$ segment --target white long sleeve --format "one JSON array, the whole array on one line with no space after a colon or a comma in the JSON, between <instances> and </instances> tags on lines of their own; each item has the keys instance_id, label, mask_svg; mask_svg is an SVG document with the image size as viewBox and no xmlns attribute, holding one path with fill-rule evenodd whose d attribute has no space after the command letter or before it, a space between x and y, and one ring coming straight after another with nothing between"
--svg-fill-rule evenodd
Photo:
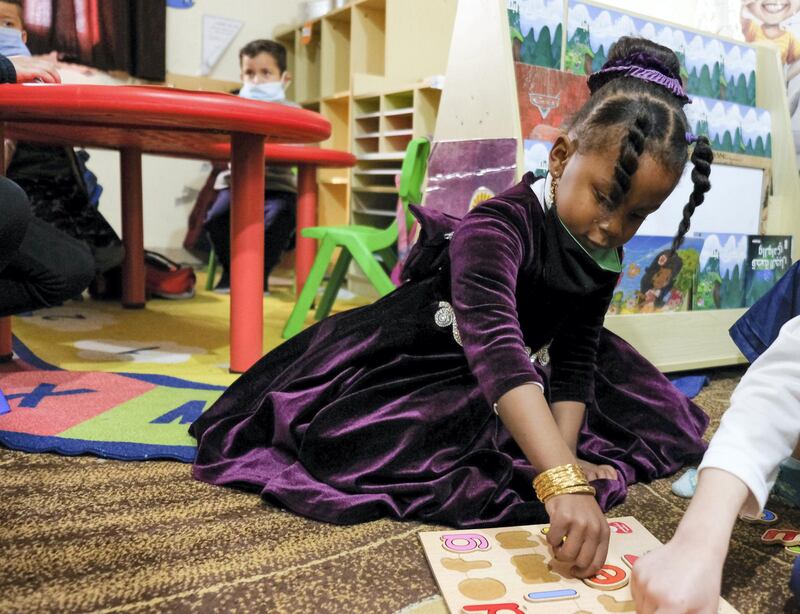
<instances>
[{"instance_id":1,"label":"white long sleeve","mask_svg":"<svg viewBox=\"0 0 800 614\"><path fill-rule=\"evenodd\" d=\"M731 405L724 415L698 470L712 467L727 471L742 480L750 490L751 496L742 511L756 516L764 505L777 476L780 463L792 454L800 434L800 315L786 323L773 343L749 368L732 395Z\"/></svg>"}]
</instances>

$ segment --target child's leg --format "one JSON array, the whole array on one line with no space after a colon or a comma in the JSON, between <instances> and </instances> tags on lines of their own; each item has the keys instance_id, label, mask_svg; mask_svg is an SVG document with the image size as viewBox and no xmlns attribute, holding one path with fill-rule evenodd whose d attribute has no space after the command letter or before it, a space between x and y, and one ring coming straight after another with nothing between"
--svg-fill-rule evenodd
<instances>
[{"instance_id":1,"label":"child's leg","mask_svg":"<svg viewBox=\"0 0 800 614\"><path fill-rule=\"evenodd\" d=\"M217 288L223 289L230 288L230 189L220 191L214 203L208 212L204 226L217 258L223 269L222 277Z\"/></svg>"},{"instance_id":2,"label":"child's leg","mask_svg":"<svg viewBox=\"0 0 800 614\"><path fill-rule=\"evenodd\" d=\"M731 328L729 332L733 341L751 363L772 344L784 324L795 316L800 315L800 262L796 262L771 289L753 305Z\"/></svg>"},{"instance_id":3,"label":"child's leg","mask_svg":"<svg viewBox=\"0 0 800 614\"><path fill-rule=\"evenodd\" d=\"M28 224L24 238L8 263L0 273L0 317L43 307L53 306L80 295L89 285L95 273L95 265L88 246L51 225L34 217Z\"/></svg>"},{"instance_id":4,"label":"child's leg","mask_svg":"<svg viewBox=\"0 0 800 614\"><path fill-rule=\"evenodd\" d=\"M265 197L265 243L264 266L265 290L267 289L267 280L271 271L279 262L283 251L287 248L296 225L296 195L285 192L268 192Z\"/></svg>"}]
</instances>

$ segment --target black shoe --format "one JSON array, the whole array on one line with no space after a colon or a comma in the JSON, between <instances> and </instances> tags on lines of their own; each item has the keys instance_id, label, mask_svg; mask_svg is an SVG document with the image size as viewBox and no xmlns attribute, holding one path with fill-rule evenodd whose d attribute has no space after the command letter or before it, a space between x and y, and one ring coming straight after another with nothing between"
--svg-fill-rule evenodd
<instances>
[{"instance_id":1,"label":"black shoe","mask_svg":"<svg viewBox=\"0 0 800 614\"><path fill-rule=\"evenodd\" d=\"M227 270L223 272L219 282L218 282L213 291L219 294L230 294L230 276Z\"/></svg>"}]
</instances>

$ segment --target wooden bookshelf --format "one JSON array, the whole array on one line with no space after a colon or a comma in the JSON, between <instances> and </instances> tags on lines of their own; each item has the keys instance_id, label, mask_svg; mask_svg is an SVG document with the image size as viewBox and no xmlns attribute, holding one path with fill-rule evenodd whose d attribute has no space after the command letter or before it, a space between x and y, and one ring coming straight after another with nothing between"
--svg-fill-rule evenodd
<instances>
[{"instance_id":1,"label":"wooden bookshelf","mask_svg":"<svg viewBox=\"0 0 800 614\"><path fill-rule=\"evenodd\" d=\"M275 38L287 48L287 68L295 77L286 94L305 108L320 112L332 123L331 137L322 145L354 153L359 160L355 169L324 169L319 172L319 223L324 225L354 223L386 228L395 218L396 200L395 176L399 173L406 146L411 139L421 136L433 137L442 90L425 85L425 79L445 74L457 0L356 0L310 23L311 39L303 42L302 25L274 33ZM350 290L360 294L376 296L374 290L355 265L348 275Z\"/></svg>"}]
</instances>

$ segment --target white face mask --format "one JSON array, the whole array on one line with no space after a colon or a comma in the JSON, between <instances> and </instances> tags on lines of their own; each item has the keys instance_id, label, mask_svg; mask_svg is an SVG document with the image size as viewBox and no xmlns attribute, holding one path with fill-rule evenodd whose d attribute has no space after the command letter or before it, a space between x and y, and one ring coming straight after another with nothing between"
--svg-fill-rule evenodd
<instances>
[{"instance_id":1,"label":"white face mask","mask_svg":"<svg viewBox=\"0 0 800 614\"><path fill-rule=\"evenodd\" d=\"M259 84L245 83L240 90L239 96L244 98L266 102L282 102L286 100L284 85L282 81L275 81Z\"/></svg>"},{"instance_id":2,"label":"white face mask","mask_svg":"<svg viewBox=\"0 0 800 614\"><path fill-rule=\"evenodd\" d=\"M15 56L32 56L22 39L22 32L14 28L0 27L0 53L8 57Z\"/></svg>"}]
</instances>

